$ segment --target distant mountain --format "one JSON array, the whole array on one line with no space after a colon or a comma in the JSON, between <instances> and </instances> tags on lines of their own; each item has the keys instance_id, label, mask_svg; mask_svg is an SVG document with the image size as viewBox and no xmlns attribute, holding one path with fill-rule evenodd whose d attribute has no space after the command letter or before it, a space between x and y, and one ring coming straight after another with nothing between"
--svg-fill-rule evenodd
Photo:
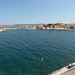
<instances>
[{"instance_id":1,"label":"distant mountain","mask_svg":"<svg viewBox=\"0 0 75 75\"><path fill-rule=\"evenodd\" d=\"M44 25L41 23L39 24L20 24L8 25L0 25L0 27L19 27L17 28L28 26L33 26L40 25Z\"/></svg>"},{"instance_id":2,"label":"distant mountain","mask_svg":"<svg viewBox=\"0 0 75 75\"><path fill-rule=\"evenodd\" d=\"M70 24L72 25L70 26L75 26L75 22L74 22Z\"/></svg>"},{"instance_id":3,"label":"distant mountain","mask_svg":"<svg viewBox=\"0 0 75 75\"><path fill-rule=\"evenodd\" d=\"M19 27L30 26L42 25L44 24L15 24L14 27Z\"/></svg>"}]
</instances>

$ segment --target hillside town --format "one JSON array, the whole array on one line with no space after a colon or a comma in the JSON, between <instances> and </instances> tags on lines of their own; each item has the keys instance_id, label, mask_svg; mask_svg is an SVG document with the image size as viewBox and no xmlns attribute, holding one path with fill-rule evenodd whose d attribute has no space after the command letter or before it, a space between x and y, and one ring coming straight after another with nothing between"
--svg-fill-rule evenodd
<instances>
[{"instance_id":1,"label":"hillside town","mask_svg":"<svg viewBox=\"0 0 75 75\"><path fill-rule=\"evenodd\" d=\"M16 29L23 28L26 30L75 30L75 24L71 24L57 23L50 23L48 24L23 24L9 25L0 25L0 32L4 31L5 30L12 30Z\"/></svg>"},{"instance_id":2,"label":"hillside town","mask_svg":"<svg viewBox=\"0 0 75 75\"><path fill-rule=\"evenodd\" d=\"M28 30L74 30L75 28L75 26L71 24L58 23L51 23L49 24L38 25L34 26L36 25L32 26L25 26L25 29Z\"/></svg>"}]
</instances>

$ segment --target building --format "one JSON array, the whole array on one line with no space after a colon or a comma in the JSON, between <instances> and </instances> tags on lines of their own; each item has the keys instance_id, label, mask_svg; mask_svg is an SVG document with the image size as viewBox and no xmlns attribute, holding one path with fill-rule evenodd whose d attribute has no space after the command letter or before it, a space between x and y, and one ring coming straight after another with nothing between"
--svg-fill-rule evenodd
<instances>
[{"instance_id":1,"label":"building","mask_svg":"<svg viewBox=\"0 0 75 75\"><path fill-rule=\"evenodd\" d=\"M39 25L35 27L37 28L35 29L39 30L43 30L43 26Z\"/></svg>"}]
</instances>

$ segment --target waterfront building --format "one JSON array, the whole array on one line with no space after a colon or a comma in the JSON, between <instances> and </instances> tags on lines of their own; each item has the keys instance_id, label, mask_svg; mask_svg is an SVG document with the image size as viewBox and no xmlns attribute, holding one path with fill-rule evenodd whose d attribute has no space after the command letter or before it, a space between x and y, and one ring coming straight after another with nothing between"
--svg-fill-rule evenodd
<instances>
[{"instance_id":1,"label":"waterfront building","mask_svg":"<svg viewBox=\"0 0 75 75\"><path fill-rule=\"evenodd\" d=\"M70 29L75 29L75 26L70 26Z\"/></svg>"},{"instance_id":2,"label":"waterfront building","mask_svg":"<svg viewBox=\"0 0 75 75\"><path fill-rule=\"evenodd\" d=\"M36 27L37 30L42 30L43 28L43 26L39 25L37 26Z\"/></svg>"},{"instance_id":3,"label":"waterfront building","mask_svg":"<svg viewBox=\"0 0 75 75\"><path fill-rule=\"evenodd\" d=\"M25 26L25 29L28 30L36 30L36 26Z\"/></svg>"}]
</instances>

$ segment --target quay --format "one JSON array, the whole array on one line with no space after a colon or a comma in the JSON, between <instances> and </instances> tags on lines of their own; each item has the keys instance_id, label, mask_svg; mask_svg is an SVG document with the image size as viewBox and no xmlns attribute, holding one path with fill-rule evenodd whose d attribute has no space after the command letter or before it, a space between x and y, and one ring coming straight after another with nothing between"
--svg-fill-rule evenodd
<instances>
[{"instance_id":1,"label":"quay","mask_svg":"<svg viewBox=\"0 0 75 75\"><path fill-rule=\"evenodd\" d=\"M72 68L64 73L60 75L75 75L75 67Z\"/></svg>"},{"instance_id":2,"label":"quay","mask_svg":"<svg viewBox=\"0 0 75 75\"><path fill-rule=\"evenodd\" d=\"M75 66L74 66L70 68L69 69L67 65L66 67L60 68L62 69L57 70L52 73L48 74L49 75L75 75Z\"/></svg>"}]
</instances>

